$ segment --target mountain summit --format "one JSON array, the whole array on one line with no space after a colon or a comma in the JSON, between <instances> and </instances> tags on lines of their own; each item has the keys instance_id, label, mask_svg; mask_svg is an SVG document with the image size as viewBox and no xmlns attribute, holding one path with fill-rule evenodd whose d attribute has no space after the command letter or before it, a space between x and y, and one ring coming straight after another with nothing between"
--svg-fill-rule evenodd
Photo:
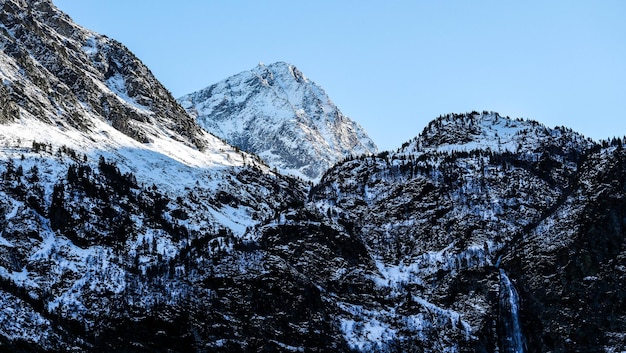
<instances>
[{"instance_id":1,"label":"mountain summit","mask_svg":"<svg viewBox=\"0 0 626 353\"><path fill-rule=\"evenodd\" d=\"M247 151L258 154L270 164L282 172L313 180L318 179L324 171L338 161L348 156L377 152L377 148L362 127L344 115L330 99L322 88L306 77L293 65L281 62L268 65L260 64L252 70L240 73L199 91L180 98L179 102L206 130Z\"/></svg>"},{"instance_id":2,"label":"mountain summit","mask_svg":"<svg viewBox=\"0 0 626 353\"><path fill-rule=\"evenodd\" d=\"M401 149L404 154L409 153L431 151L447 152L454 151L468 151L480 149L486 149L496 152L532 153L538 146L549 144L553 145L557 144L569 148L585 149L594 143L590 140L566 127L558 127L551 129L536 121L504 117L495 112L484 111L480 113L474 111L470 113L442 115L432 121L423 129L422 133L403 145Z\"/></svg>"}]
</instances>

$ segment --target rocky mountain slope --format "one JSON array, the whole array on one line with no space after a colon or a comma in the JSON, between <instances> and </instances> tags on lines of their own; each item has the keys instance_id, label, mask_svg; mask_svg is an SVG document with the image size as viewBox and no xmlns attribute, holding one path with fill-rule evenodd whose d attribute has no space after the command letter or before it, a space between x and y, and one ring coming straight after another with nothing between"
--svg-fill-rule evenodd
<instances>
[{"instance_id":1,"label":"rocky mountain slope","mask_svg":"<svg viewBox=\"0 0 626 353\"><path fill-rule=\"evenodd\" d=\"M309 180L318 180L323 172L335 163L349 156L376 152L376 145L367 135L360 125L346 117L329 98L323 89L303 75L295 66L282 62L269 65L261 64L252 70L243 72L199 91L182 97L179 101L191 115L197 119L200 125L213 134L244 150L258 154L272 167L276 167L279 171Z\"/></svg>"},{"instance_id":2,"label":"rocky mountain slope","mask_svg":"<svg viewBox=\"0 0 626 353\"><path fill-rule=\"evenodd\" d=\"M27 114L40 121L84 131L97 131L95 126L83 117L90 114L100 116L113 127L140 142L151 142L155 137L165 134L180 136L187 145L204 148L203 133L194 122L175 102L169 93L140 61L121 44L113 40L76 26L67 16L58 11L50 1L16 0L2 2L3 19L0 29L1 35L3 78L3 95L22 108L22 115ZM11 121L17 118L14 104L3 113L3 121Z\"/></svg>"},{"instance_id":3,"label":"rocky mountain slope","mask_svg":"<svg viewBox=\"0 0 626 353\"><path fill-rule=\"evenodd\" d=\"M203 130L132 53L115 41L78 26L47 0L10 0L1 2L0 55L1 103L0 162L0 285L2 306L0 350L19 351L111 350L115 347L150 347L160 336L152 328L174 324L180 315L190 316L191 309L179 312L191 296L203 301L215 292L202 285L202 295L194 295L197 286L186 271L205 260L217 262L217 256L243 244L246 229L274 216L281 209L300 203L306 191L301 184L276 174L257 157L243 153ZM123 336L127 329L150 330L150 335ZM246 267L235 259L226 267L233 273ZM179 283L157 283L157 272ZM181 326L181 335L187 337L194 333ZM177 346L183 339L173 339L166 345ZM201 249L203 254L198 257L194 249Z\"/></svg>"},{"instance_id":4,"label":"rocky mountain slope","mask_svg":"<svg viewBox=\"0 0 626 353\"><path fill-rule=\"evenodd\" d=\"M626 350L626 246L624 239L626 200L626 155L622 139L595 143L566 128L548 128L537 122L510 118L490 112L445 115L432 121L421 134L395 151L351 157L329 168L313 186L272 172L270 167L201 130L140 62L116 42L79 27L46 0L9 0L2 3L0 86L0 266L0 352L88 351L257 352L617 352ZM110 76L97 63L116 62L112 57L130 60Z\"/></svg>"},{"instance_id":5,"label":"rocky mountain slope","mask_svg":"<svg viewBox=\"0 0 626 353\"><path fill-rule=\"evenodd\" d=\"M514 120L486 112L441 117L430 123L421 134L396 152L348 161L331 169L311 191L311 201L366 244L376 269L359 302L346 301L342 315L342 331L352 349L380 351L508 351L609 351L623 347L624 316L608 314L624 304L622 296L613 294L624 289L617 282L624 243L621 212L623 188L624 154L620 143L602 148L565 128L549 129L536 122ZM592 175L612 175L602 182ZM364 293L378 293L380 297L369 296ZM581 319L590 324L581 328ZM462 139L448 134L458 132ZM517 324L512 325L514 310ZM511 300L514 291L519 300ZM606 296L606 305L598 301ZM511 309L513 301L519 306ZM373 331L378 339L372 341Z\"/></svg>"}]
</instances>

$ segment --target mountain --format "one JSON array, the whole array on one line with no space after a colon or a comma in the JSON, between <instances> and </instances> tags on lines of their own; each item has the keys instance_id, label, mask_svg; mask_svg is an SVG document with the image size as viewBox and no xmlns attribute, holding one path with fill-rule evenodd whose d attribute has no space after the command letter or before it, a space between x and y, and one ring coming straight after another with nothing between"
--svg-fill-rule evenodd
<instances>
[{"instance_id":1,"label":"mountain","mask_svg":"<svg viewBox=\"0 0 626 353\"><path fill-rule=\"evenodd\" d=\"M179 102L206 130L242 149L259 155L271 166L282 172L311 180L319 179L322 173L338 161L350 156L377 152L377 148L359 124L346 117L329 98L323 89L303 75L295 66L282 62L269 65L261 64L252 70L243 72L199 91L180 98Z\"/></svg>"},{"instance_id":2,"label":"mountain","mask_svg":"<svg viewBox=\"0 0 626 353\"><path fill-rule=\"evenodd\" d=\"M625 303L615 292L623 289L611 272L620 266L624 242L622 210L624 152L618 145L601 147L566 128L550 129L534 121L512 120L492 112L444 115L431 122L422 133L397 151L346 161L330 169L310 193L311 202L363 242L375 266L357 277L360 284L350 295L362 298L358 303L351 297L339 301L342 331L352 349L371 351L510 351L593 351L622 347L624 316L608 314ZM609 186L592 177L598 168L615 182ZM523 337L521 346L510 348L514 337ZM518 330L508 330L515 311ZM599 189L603 195L616 194L599 203ZM596 304L596 297L606 298L608 305ZM583 318L592 325L580 327Z\"/></svg>"},{"instance_id":3,"label":"mountain","mask_svg":"<svg viewBox=\"0 0 626 353\"><path fill-rule=\"evenodd\" d=\"M0 50L0 147L0 299L3 309L0 320L0 351L24 351L111 350L115 347L156 347L162 327L174 328L181 319L180 337L192 335L190 312L202 312L196 307L179 311L192 296L198 306L217 292L186 271L201 271L218 266L222 258L229 273L246 270L246 260L227 255L235 248L244 247L246 229L272 217L286 206L300 204L307 190L299 182L272 172L258 157L244 153L203 130L140 61L120 43L76 25L47 0L10 0L1 2ZM181 344L182 338L173 338L164 346L188 347Z\"/></svg>"},{"instance_id":4,"label":"mountain","mask_svg":"<svg viewBox=\"0 0 626 353\"><path fill-rule=\"evenodd\" d=\"M101 351L245 352L618 352L626 350L626 155L623 138L597 143L565 127L549 128L536 121L507 118L493 112L450 114L434 119L421 133L394 151L352 156L328 168L314 185L275 172L255 156L243 152L204 131L135 57L118 43L76 25L47 0L7 0L1 4L0 51L0 290L0 351L15 352ZM124 64L104 70L100 63L114 63L124 57Z\"/></svg>"},{"instance_id":5,"label":"mountain","mask_svg":"<svg viewBox=\"0 0 626 353\"><path fill-rule=\"evenodd\" d=\"M26 161L46 159L51 173L63 172L70 163L85 162L95 168L102 157L118 166L122 173L133 173L140 184L161 186L170 194L178 196L180 192L199 185L206 188L214 189L221 179L224 170L249 169L254 168L270 176L269 168L255 157L238 151L202 129L140 61L120 43L76 25L49 1L27 0L3 1L2 7L3 21L0 30L0 44L3 49L0 54L3 112L0 140L5 148L3 154L6 158L18 158Z\"/></svg>"}]
</instances>

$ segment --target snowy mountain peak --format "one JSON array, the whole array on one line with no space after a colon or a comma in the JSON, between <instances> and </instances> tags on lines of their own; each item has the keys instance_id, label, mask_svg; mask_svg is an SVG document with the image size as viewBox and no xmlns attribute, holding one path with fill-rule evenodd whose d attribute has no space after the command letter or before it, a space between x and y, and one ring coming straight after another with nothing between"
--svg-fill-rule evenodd
<instances>
[{"instance_id":1,"label":"snowy mountain peak","mask_svg":"<svg viewBox=\"0 0 626 353\"><path fill-rule=\"evenodd\" d=\"M350 155L357 155L376 152L377 148L362 127L345 116L330 99L321 87L310 80L295 66L284 62L278 62L269 65L261 64L249 71L245 71L199 91L180 98L179 102L206 130L245 150L258 154L272 166L283 172L312 180L318 179L322 173L336 162Z\"/></svg>"},{"instance_id":2,"label":"snowy mountain peak","mask_svg":"<svg viewBox=\"0 0 626 353\"><path fill-rule=\"evenodd\" d=\"M285 88L290 85L290 81L294 81L297 83L309 83L309 81L297 67L291 64L284 62L278 62L268 65L261 63L255 68L252 71L257 73L260 77L267 80L268 85L276 85L277 88Z\"/></svg>"},{"instance_id":3,"label":"snowy mountain peak","mask_svg":"<svg viewBox=\"0 0 626 353\"><path fill-rule=\"evenodd\" d=\"M484 111L481 113L475 112L460 114L446 114L435 119L426 126L420 135L402 146L400 153L408 153L432 151L446 152L455 151L488 150L495 152L535 153L540 146L552 144L566 149L571 148L578 150L589 147L594 143L570 129L562 127L548 128L537 121L520 119L513 119L508 116L504 117L495 112Z\"/></svg>"}]
</instances>

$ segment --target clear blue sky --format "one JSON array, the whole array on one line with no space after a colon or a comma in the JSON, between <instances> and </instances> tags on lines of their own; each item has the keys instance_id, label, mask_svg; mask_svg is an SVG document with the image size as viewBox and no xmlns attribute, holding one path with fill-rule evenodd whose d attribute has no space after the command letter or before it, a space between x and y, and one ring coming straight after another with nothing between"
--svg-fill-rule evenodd
<instances>
[{"instance_id":1,"label":"clear blue sky","mask_svg":"<svg viewBox=\"0 0 626 353\"><path fill-rule=\"evenodd\" d=\"M595 139L626 135L626 1L409 1L330 1L326 0L300 1L185 0L181 1L137 0L53 0L56 5L83 26L119 40L137 55L177 98L265 62L285 61L294 64L309 78L321 85L344 113L362 124L381 149L393 149L418 134L429 121L441 114L477 110L494 110L503 115L535 119L549 126L564 125Z\"/></svg>"}]
</instances>

